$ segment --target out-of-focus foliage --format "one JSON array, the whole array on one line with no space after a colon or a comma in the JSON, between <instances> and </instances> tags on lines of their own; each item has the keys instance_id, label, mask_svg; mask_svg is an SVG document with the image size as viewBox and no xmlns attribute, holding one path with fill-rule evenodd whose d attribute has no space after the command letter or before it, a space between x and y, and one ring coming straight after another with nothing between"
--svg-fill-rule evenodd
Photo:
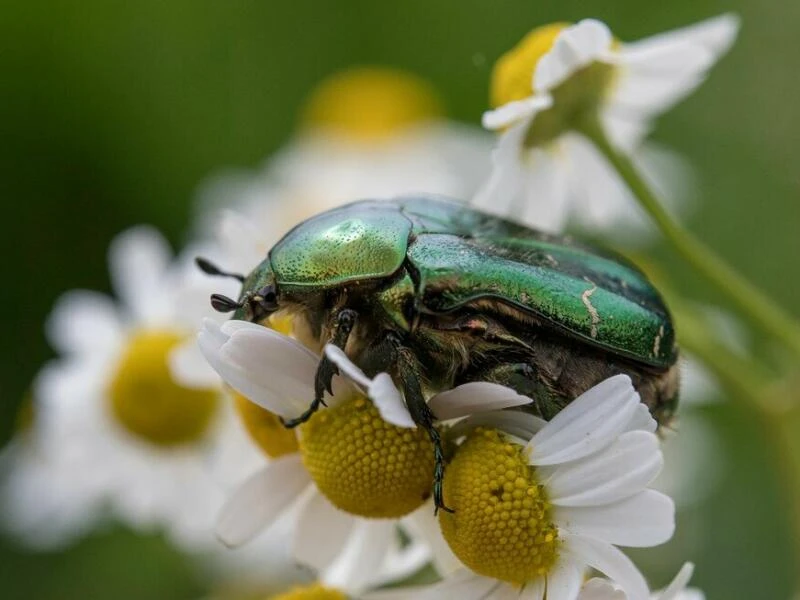
<instances>
[{"instance_id":1,"label":"out-of-focus foliage","mask_svg":"<svg viewBox=\"0 0 800 600\"><path fill-rule=\"evenodd\" d=\"M800 3L677 1L667 3L500 0L410 0L404 3L295 1L291 2L178 0L51 2L6 4L0 24L0 71L3 75L0 109L3 216L2 251L5 281L1 316L5 347L0 368L0 410L3 441L11 434L17 410L36 371L51 354L44 341L42 322L58 294L77 286L107 290L106 247L113 235L132 223L149 222L163 229L175 244L183 242L196 187L204 178L225 166L255 166L291 136L306 95L325 74L360 63L400 66L428 78L441 91L450 117L476 124L485 108L490 64L535 24L593 16L606 20L623 39L635 39L730 10L741 13L743 26L739 41L700 91L661 120L653 138L684 154L698 171L698 202L688 225L773 297L797 315L800 208L800 119L795 106L800 93ZM698 563L694 582L713 598L787 598L796 558L790 554L789 508L776 483L780 473L756 417L725 401L699 410L719 433L729 466L718 489L698 506L679 515L678 536L667 552L640 552L656 583L664 582L684 558ZM34 555L5 540L0 546L0 588L3 598L191 598L201 596L203 579L157 539L140 539L124 533L99 534L64 554ZM713 301L707 290L664 248L655 251L687 294Z\"/></svg>"}]
</instances>

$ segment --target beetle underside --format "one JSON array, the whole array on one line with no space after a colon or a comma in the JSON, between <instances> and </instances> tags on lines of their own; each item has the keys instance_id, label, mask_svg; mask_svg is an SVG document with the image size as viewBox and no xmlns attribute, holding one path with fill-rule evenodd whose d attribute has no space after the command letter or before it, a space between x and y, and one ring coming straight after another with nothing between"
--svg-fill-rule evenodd
<instances>
[{"instance_id":1,"label":"beetle underside","mask_svg":"<svg viewBox=\"0 0 800 600\"><path fill-rule=\"evenodd\" d=\"M295 308L297 326L308 333L302 337L316 341L318 351L328 342L342 348L369 377L387 371L404 394L409 412L416 423L428 431L436 450L436 471L434 475L434 496L437 508L447 509L443 504L441 488L445 459L434 416L427 407L426 397L470 381L489 381L507 386L532 399L532 404L524 409L549 420L576 397L607 378L621 373L629 375L640 396L660 425L667 424L672 415L677 395L678 375L676 366L660 370L569 338L509 305L493 306L483 302L444 314L422 314L411 331L404 331L388 320L379 305L361 301L349 303L339 302L337 308L324 311ZM316 396L303 416L285 424L291 427L302 423L321 406L325 391L331 391L331 380L338 370L323 354L315 381Z\"/></svg>"}]
</instances>

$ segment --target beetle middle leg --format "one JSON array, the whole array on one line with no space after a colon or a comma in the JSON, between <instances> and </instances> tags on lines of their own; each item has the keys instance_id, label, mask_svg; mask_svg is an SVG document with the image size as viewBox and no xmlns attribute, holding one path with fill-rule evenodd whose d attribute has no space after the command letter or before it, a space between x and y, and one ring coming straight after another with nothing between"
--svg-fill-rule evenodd
<instances>
[{"instance_id":1,"label":"beetle middle leg","mask_svg":"<svg viewBox=\"0 0 800 600\"><path fill-rule=\"evenodd\" d=\"M307 410L295 419L281 420L286 428L293 428L307 421L321 406L325 406L324 397L325 392L332 393L332 378L340 372L338 368L324 353L315 373L315 396ZM357 319L357 312L351 309L342 309L336 314L331 337L328 342L344 350Z\"/></svg>"},{"instance_id":2,"label":"beetle middle leg","mask_svg":"<svg viewBox=\"0 0 800 600\"><path fill-rule=\"evenodd\" d=\"M423 393L417 360L412 351L403 345L403 341L397 333L389 331L382 341L371 347L370 357L364 366L367 373L372 373L394 369L397 373L404 393L406 405L414 422L426 431L434 447L434 468L433 489L435 512L441 509L447 512L455 512L444 504L443 495L443 480L446 461L440 434L434 425L435 416L428 406Z\"/></svg>"},{"instance_id":3,"label":"beetle middle leg","mask_svg":"<svg viewBox=\"0 0 800 600\"><path fill-rule=\"evenodd\" d=\"M532 364L525 362L497 364L490 367L469 372L462 377L459 383L470 381L486 381L499 384L510 388L522 395L532 399L532 404L520 408L530 412L531 408L540 417L549 420L558 413L565 404L564 399L559 396L539 378L537 370Z\"/></svg>"}]
</instances>

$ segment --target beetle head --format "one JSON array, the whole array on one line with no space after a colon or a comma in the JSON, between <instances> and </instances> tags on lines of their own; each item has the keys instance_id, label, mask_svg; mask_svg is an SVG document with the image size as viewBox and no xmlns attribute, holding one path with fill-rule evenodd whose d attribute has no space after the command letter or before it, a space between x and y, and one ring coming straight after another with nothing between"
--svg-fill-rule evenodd
<instances>
[{"instance_id":1,"label":"beetle head","mask_svg":"<svg viewBox=\"0 0 800 600\"><path fill-rule=\"evenodd\" d=\"M246 320L257 323L279 309L278 296L272 273L267 261L256 269L246 278L242 275L223 271L205 259L197 258L196 263L203 272L211 275L235 278L243 283L243 291L238 301L221 294L212 294L210 300L212 306L216 311L226 313L235 311L233 319Z\"/></svg>"}]
</instances>

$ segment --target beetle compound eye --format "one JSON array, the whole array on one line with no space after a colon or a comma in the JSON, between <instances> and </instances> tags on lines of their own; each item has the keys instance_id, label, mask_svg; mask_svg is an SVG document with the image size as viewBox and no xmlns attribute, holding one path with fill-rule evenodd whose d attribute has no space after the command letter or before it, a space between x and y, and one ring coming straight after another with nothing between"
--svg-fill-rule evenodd
<instances>
[{"instance_id":1,"label":"beetle compound eye","mask_svg":"<svg viewBox=\"0 0 800 600\"><path fill-rule=\"evenodd\" d=\"M273 312L279 308L277 295L274 286L266 286L259 291L258 296L260 297L259 304L264 311Z\"/></svg>"},{"instance_id":2,"label":"beetle compound eye","mask_svg":"<svg viewBox=\"0 0 800 600\"><path fill-rule=\"evenodd\" d=\"M219 294L212 294L210 298L211 304L216 311L224 313L231 312L241 307L242 305L229 297Z\"/></svg>"}]
</instances>

